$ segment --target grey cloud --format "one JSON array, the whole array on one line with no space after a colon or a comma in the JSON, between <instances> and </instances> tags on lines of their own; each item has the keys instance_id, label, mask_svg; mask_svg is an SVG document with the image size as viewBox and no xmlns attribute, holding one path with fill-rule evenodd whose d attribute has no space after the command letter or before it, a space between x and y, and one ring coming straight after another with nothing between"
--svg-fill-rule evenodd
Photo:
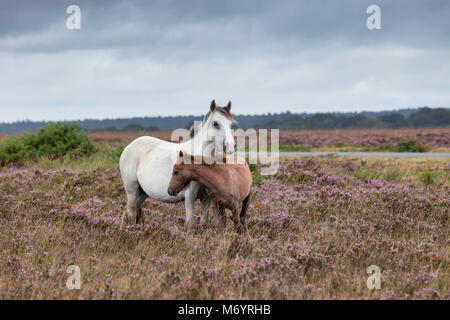
<instances>
[{"instance_id":1,"label":"grey cloud","mask_svg":"<svg viewBox=\"0 0 450 320\"><path fill-rule=\"evenodd\" d=\"M42 52L63 51L77 49L121 48L142 47L157 51L160 47L165 51L174 48L184 48L202 51L236 50L254 46L282 47L293 50L335 41L358 45L377 45L388 42L407 45L447 47L450 28L450 5L448 1L376 1L382 9L383 30L377 33L369 33L365 26L367 5L373 4L374 0L329 1L179 1L77 1L83 13L83 28L75 33L65 30L65 7L72 2L51 1L9 2L1 16L2 25L0 37L11 36L24 36L35 37L36 41L22 42L14 42L14 38L0 43L0 48L4 50L18 50ZM47 36L39 38L43 32Z\"/></svg>"},{"instance_id":2,"label":"grey cloud","mask_svg":"<svg viewBox=\"0 0 450 320\"><path fill-rule=\"evenodd\" d=\"M220 101L235 100L240 113L274 112L288 109L295 111L333 111L411 107L422 105L441 106L449 105L450 71L450 3L446 1L392 1L384 0L318 1L250 0L230 1L172 0L150 1L40 1L0 1L0 109L5 120L92 117L98 118L155 114L204 113L206 103L214 96ZM82 9L82 29L75 31L65 29L66 6L76 3ZM366 28L366 9L371 3L381 6L382 30L370 31Z\"/></svg>"}]
</instances>

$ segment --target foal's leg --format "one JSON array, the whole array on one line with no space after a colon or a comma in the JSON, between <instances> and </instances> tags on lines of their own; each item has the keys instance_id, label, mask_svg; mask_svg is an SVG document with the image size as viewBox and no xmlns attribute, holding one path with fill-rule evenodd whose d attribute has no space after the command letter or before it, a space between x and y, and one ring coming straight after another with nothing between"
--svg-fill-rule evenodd
<instances>
[{"instance_id":1,"label":"foal's leg","mask_svg":"<svg viewBox=\"0 0 450 320\"><path fill-rule=\"evenodd\" d=\"M211 203L213 204L214 218L215 223L217 227L222 229L225 228L226 224L225 207L219 203L218 203L214 201Z\"/></svg>"},{"instance_id":2,"label":"foal's leg","mask_svg":"<svg viewBox=\"0 0 450 320\"><path fill-rule=\"evenodd\" d=\"M209 197L207 197L203 199L201 203L201 225L202 227L206 227L208 222L208 211L211 201Z\"/></svg>"},{"instance_id":3,"label":"foal's leg","mask_svg":"<svg viewBox=\"0 0 450 320\"><path fill-rule=\"evenodd\" d=\"M240 234L244 233L244 228L241 222L240 214L242 205L237 201L232 205L231 209L232 213L232 217L235 228L236 231Z\"/></svg>"}]
</instances>

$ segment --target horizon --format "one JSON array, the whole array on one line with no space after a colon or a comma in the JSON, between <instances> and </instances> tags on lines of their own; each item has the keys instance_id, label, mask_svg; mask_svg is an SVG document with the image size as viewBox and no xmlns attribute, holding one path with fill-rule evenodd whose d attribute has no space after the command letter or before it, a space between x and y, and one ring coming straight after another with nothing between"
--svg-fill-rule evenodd
<instances>
[{"instance_id":1,"label":"horizon","mask_svg":"<svg viewBox=\"0 0 450 320\"><path fill-rule=\"evenodd\" d=\"M406 110L414 110L416 111L422 108L439 109L441 108L446 109L450 109L450 107L439 106L435 107L425 106L420 106L416 107L411 107L399 108L376 110L378 111L367 110L343 112L320 112L322 111L314 112L294 112L290 110L286 110L278 112L260 113L254 113L250 114L242 113L236 113L232 112L233 115L237 117L242 116L261 116L268 115L269 113L273 115L289 113L293 115L305 114L309 115L320 114L348 114L379 113L391 113L400 112ZM0 121L0 124L11 124L21 122L30 122L34 123L41 122L80 122L92 120L94 121L115 120L127 120L145 118L160 118L191 117L203 117L206 113L202 114L188 114L166 115L148 115L127 117L107 118L88 118L68 119L46 120L41 120L21 119L13 121Z\"/></svg>"}]
</instances>

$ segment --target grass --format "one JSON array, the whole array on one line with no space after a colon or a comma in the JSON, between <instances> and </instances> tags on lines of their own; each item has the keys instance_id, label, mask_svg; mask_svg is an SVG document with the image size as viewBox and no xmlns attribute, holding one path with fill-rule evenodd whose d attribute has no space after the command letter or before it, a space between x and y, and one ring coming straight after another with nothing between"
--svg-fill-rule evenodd
<instances>
[{"instance_id":1,"label":"grass","mask_svg":"<svg viewBox=\"0 0 450 320\"><path fill-rule=\"evenodd\" d=\"M299 145L290 144L284 145L286 144L283 144L279 145L279 151L282 152L307 152L312 151L312 148L310 147Z\"/></svg>"},{"instance_id":2,"label":"grass","mask_svg":"<svg viewBox=\"0 0 450 320\"><path fill-rule=\"evenodd\" d=\"M437 180L438 176L438 172L433 171L433 170L426 169L420 173L420 181L425 185L430 185L434 183Z\"/></svg>"}]
</instances>

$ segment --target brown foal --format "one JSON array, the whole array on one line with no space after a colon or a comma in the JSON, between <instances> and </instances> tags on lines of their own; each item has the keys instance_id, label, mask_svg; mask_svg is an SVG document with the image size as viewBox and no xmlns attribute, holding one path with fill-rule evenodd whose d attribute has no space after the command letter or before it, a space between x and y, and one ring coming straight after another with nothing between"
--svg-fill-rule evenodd
<instances>
[{"instance_id":1,"label":"brown foal","mask_svg":"<svg viewBox=\"0 0 450 320\"><path fill-rule=\"evenodd\" d=\"M237 233L247 233L246 217L249 201L252 182L252 176L248 164L244 159L238 158L236 163L227 163L225 157L223 163L217 163L207 164L202 157L202 164L194 164L194 156L190 156L190 161L183 161L183 152L180 150L178 159L173 168L172 174L168 189L169 195L173 196L177 194L182 190L193 180L203 185L212 202L215 218L218 225L224 227L226 223L225 209L230 209L232 213L232 217Z\"/></svg>"}]
</instances>

